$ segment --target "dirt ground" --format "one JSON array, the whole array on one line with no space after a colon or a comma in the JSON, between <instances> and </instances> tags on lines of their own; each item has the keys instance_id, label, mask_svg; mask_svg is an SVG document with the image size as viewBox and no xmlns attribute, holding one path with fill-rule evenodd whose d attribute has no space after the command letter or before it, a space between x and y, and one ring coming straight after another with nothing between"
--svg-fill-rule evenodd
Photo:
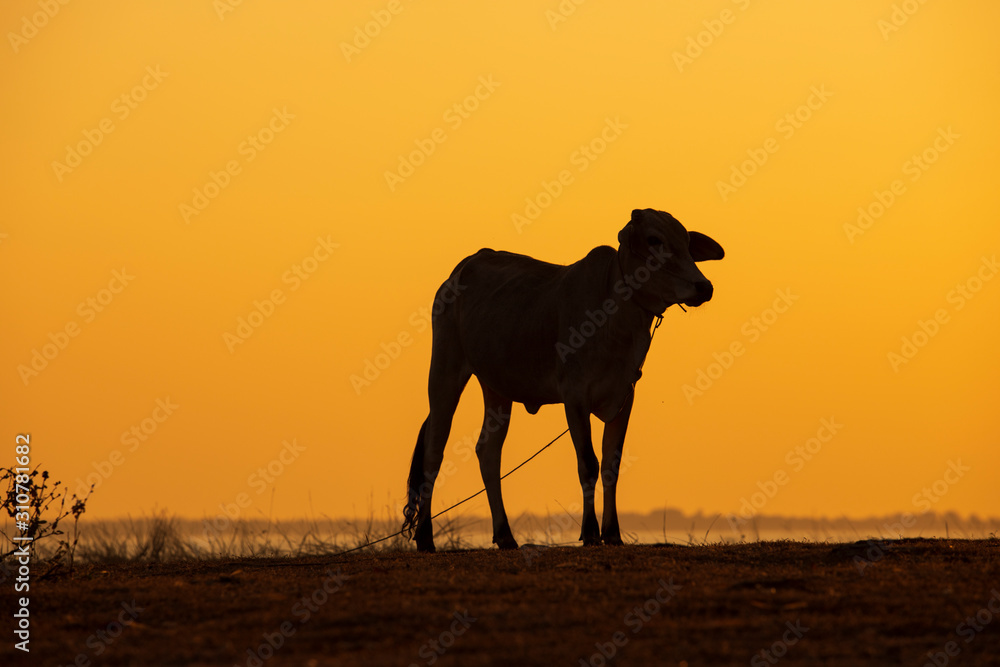
<instances>
[{"instance_id":1,"label":"dirt ground","mask_svg":"<svg viewBox=\"0 0 1000 667\"><path fill-rule=\"evenodd\" d=\"M481 550L424 555L410 552L288 559L252 559L78 567L76 573L30 582L30 655L14 650L11 632L5 629L0 664L65 665L480 665L887 665L1000 665L1000 540L915 540L848 544L767 542L738 545L523 548L517 552ZM11 628L16 599L10 578L0 594L5 628Z\"/></svg>"}]
</instances>

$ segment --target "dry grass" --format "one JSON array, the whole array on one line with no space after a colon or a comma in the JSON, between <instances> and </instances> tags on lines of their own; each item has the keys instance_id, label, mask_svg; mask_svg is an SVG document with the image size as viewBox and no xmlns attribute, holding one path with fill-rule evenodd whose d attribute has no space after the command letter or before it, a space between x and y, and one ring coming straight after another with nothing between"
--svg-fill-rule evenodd
<instances>
[{"instance_id":1,"label":"dry grass","mask_svg":"<svg viewBox=\"0 0 1000 667\"><path fill-rule=\"evenodd\" d=\"M269 517L195 520L178 518L161 509L147 516L110 520L86 520L78 525L79 514L74 517L73 540L36 542L36 558L48 562L47 571L72 570L73 559L83 563L159 562L240 558L292 558L333 555L356 551L369 554L413 551L415 545L398 532L401 520L387 504L378 516L370 504L367 516L361 519L336 519L312 513L303 520L275 520ZM733 531L720 515L684 517L674 510L664 509L654 529L633 517L633 530L622 530L626 544L656 543L696 546L754 543L779 538L825 543L853 540L940 536L968 539L997 537L996 520L984 522L974 517L966 521L953 516L937 517L926 515L905 535L886 533L887 523L874 519L859 523L860 530L847 519L828 520L765 519L767 535L763 535L757 516ZM520 544L551 547L579 545L580 515L563 508L560 513L543 515L523 514L511 521ZM435 520L435 542L440 551L457 551L490 546L490 520L483 518L454 513ZM668 532L668 510L673 524ZM0 533L14 527L5 523Z\"/></svg>"},{"instance_id":2,"label":"dry grass","mask_svg":"<svg viewBox=\"0 0 1000 667\"><path fill-rule=\"evenodd\" d=\"M362 520L335 520L328 517L312 517L301 520L285 520L241 518L228 522L221 530L205 522L178 518L161 509L149 516L93 521L85 524L76 548L76 560L85 563L163 562L181 560L205 560L235 558L270 558L332 555L356 550L371 553L410 551L416 547L399 533L383 540L383 537L397 531L400 522L387 511L381 519L372 512ZM435 525L436 542L441 550L459 550L474 547L466 534L467 524L461 517L442 517ZM61 552L53 545L41 544L38 549L38 557L44 561L62 557Z\"/></svg>"}]
</instances>

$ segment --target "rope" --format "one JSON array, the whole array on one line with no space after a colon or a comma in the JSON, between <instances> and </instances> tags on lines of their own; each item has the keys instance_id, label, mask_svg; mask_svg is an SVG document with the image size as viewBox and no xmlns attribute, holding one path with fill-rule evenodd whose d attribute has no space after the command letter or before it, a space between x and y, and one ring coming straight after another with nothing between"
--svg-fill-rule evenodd
<instances>
[{"instance_id":1,"label":"rope","mask_svg":"<svg viewBox=\"0 0 1000 667\"><path fill-rule=\"evenodd\" d=\"M615 414L615 419L620 414L628 402L630 397L634 394L635 385L641 377L642 371L646 358L648 355L648 347L647 350L647 354L640 363L637 369L636 377L631 384L629 392L625 397L619 409ZM659 327L663 320L662 315L655 315L656 320L652 330L650 333L650 347L656 331Z\"/></svg>"},{"instance_id":2,"label":"rope","mask_svg":"<svg viewBox=\"0 0 1000 667\"><path fill-rule=\"evenodd\" d=\"M501 481L525 465L544 451L565 435L570 430L567 428L561 433L524 461L500 477ZM404 529L392 534L351 549L337 553L337 555L343 555L366 548L385 541L403 534L406 530ZM484 493L486 489L484 488L460 501L440 511L432 516L432 520L467 502Z\"/></svg>"}]
</instances>

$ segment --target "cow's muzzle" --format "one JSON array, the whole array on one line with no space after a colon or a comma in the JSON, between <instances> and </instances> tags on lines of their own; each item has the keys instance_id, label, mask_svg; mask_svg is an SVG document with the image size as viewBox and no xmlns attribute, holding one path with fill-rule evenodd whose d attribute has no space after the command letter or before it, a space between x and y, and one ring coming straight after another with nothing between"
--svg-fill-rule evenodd
<instances>
[{"instance_id":1,"label":"cow's muzzle","mask_svg":"<svg viewBox=\"0 0 1000 667\"><path fill-rule=\"evenodd\" d=\"M699 306L711 299L713 294L713 286L710 281L705 280L694 283L695 292L694 296L684 301L684 305L695 307Z\"/></svg>"}]
</instances>

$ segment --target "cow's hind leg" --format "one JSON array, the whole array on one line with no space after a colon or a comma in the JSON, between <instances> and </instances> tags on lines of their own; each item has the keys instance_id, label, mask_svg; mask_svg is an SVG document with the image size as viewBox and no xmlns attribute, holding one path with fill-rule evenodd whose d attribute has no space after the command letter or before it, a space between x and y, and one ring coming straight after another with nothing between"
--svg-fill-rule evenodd
<instances>
[{"instance_id":1,"label":"cow's hind leg","mask_svg":"<svg viewBox=\"0 0 1000 667\"><path fill-rule=\"evenodd\" d=\"M604 493L604 509L602 519L601 537L604 543L610 545L623 545L621 537L616 504L616 490L624 441L633 402L634 393L630 392L629 396L619 413L605 425L602 442L601 474Z\"/></svg>"},{"instance_id":2,"label":"cow's hind leg","mask_svg":"<svg viewBox=\"0 0 1000 667\"><path fill-rule=\"evenodd\" d=\"M463 390L472 374L455 348L435 336L433 347L428 387L430 407L429 415L421 430L421 438L423 447L422 476L414 479L417 460L411 468L409 487L410 498L417 497L415 540L419 551L434 552L431 504L434 484L440 470L445 447L451 428L453 417ZM418 439L417 448L422 445Z\"/></svg>"},{"instance_id":3,"label":"cow's hind leg","mask_svg":"<svg viewBox=\"0 0 1000 667\"><path fill-rule=\"evenodd\" d=\"M502 499L500 472L502 447L507 434L511 413L512 401L483 385L484 407L485 411L482 429L477 443L476 450L493 520L493 541L501 549L517 549L518 545L512 534Z\"/></svg>"},{"instance_id":4,"label":"cow's hind leg","mask_svg":"<svg viewBox=\"0 0 1000 667\"><path fill-rule=\"evenodd\" d=\"M585 546L601 545L601 537L595 511L594 500L595 491L599 470L598 461L593 449L589 411L567 403L566 412L569 429L577 455L579 477L583 493L583 509L581 539Z\"/></svg>"}]
</instances>

